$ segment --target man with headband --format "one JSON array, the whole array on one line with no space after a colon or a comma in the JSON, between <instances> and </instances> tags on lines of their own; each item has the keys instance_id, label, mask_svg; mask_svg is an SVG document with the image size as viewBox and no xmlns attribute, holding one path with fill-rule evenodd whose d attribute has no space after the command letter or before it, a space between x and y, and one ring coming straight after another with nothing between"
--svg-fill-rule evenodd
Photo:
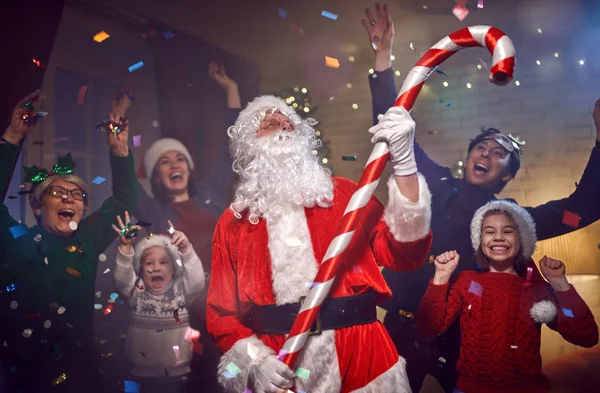
<instances>
[{"instance_id":1,"label":"man with headband","mask_svg":"<svg viewBox=\"0 0 600 393\"><path fill-rule=\"evenodd\" d=\"M428 157L419 145L415 143L415 156L418 169L425 176L432 193L432 218L431 225L434 236L430 255L438 255L447 250L455 250L462 256L472 255L469 225L476 210L490 201L515 177L521 165L523 142L494 128L488 128L469 143L463 179L454 179L451 169L438 164ZM448 393L454 390L456 380L455 365L458 355L460 337L458 323L439 339L425 340L419 336L416 327L416 318L420 301L434 272L434 264L426 264L415 272L400 272L384 269L383 274L393 293L393 299L381 306L387 310L384 323L397 348L407 359L407 371L413 392L418 392L426 374L434 375ZM542 240L568 233L588 225L600 219L600 132L600 100L594 110L597 138L588 163L575 191L567 198L549 202L537 207L526 208L536 222L538 240ZM394 75L391 65L391 50L394 32L393 23L385 6L376 5L376 17L368 9L363 24L371 43L378 42L373 48L375 52L375 73L368 78L372 95L374 121L393 104L397 96ZM454 273L474 268L472 258L463 258Z\"/></svg>"},{"instance_id":2,"label":"man with headband","mask_svg":"<svg viewBox=\"0 0 600 393\"><path fill-rule=\"evenodd\" d=\"M219 370L219 379L227 392L238 393L248 388L254 393L284 393L294 385L298 392L409 392L404 360L399 355L381 323L376 320L376 304L389 298L390 294L378 267L383 266L399 270L414 270L421 266L428 252L431 239L429 230L430 200L427 184L417 172L413 154L414 122L403 107L390 110L371 130L373 143L382 141L388 143L394 174L388 181L389 201L386 208L374 196L364 208L365 215L345 253L346 257L329 296L325 301L293 371L277 357L299 311L302 300L314 283L319 265L357 185L349 180L332 176L313 153L320 143L308 121L304 121L280 98L262 95L248 104L229 131L234 169L239 176L232 205L219 219L213 243L212 276L208 297L207 328L223 353Z\"/></svg>"}]
</instances>

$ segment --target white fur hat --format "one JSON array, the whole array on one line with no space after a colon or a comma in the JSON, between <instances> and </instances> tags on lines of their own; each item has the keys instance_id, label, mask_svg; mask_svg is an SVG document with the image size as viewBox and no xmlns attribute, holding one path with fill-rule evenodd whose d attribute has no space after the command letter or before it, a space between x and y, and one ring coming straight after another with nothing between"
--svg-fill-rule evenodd
<instances>
[{"instance_id":1,"label":"white fur hat","mask_svg":"<svg viewBox=\"0 0 600 393\"><path fill-rule=\"evenodd\" d=\"M173 270L176 276L178 276L178 272L181 268L180 263L176 262L181 258L177 247L173 245L171 240L168 236L162 235L153 235L141 238L135 247L133 262L133 266L137 274L141 274L141 258L143 253L147 248L155 246L165 247L173 265Z\"/></svg>"},{"instance_id":2,"label":"white fur hat","mask_svg":"<svg viewBox=\"0 0 600 393\"><path fill-rule=\"evenodd\" d=\"M147 151L143 159L143 164L146 177L150 178L152 176L152 172L160 156L166 152L173 151L181 152L187 160L191 171L194 167L194 163L188 149L179 140L172 138L161 138L152 144Z\"/></svg>"},{"instance_id":3,"label":"white fur hat","mask_svg":"<svg viewBox=\"0 0 600 393\"><path fill-rule=\"evenodd\" d=\"M477 251L481 243L481 236L483 221L486 214L491 211L501 211L507 213L517 226L519 233L521 248L521 252L525 258L530 259L535 251L537 242L536 227L532 216L526 210L515 203L502 200L498 200L489 202L476 211L471 222L471 240L474 251Z\"/></svg>"},{"instance_id":4,"label":"white fur hat","mask_svg":"<svg viewBox=\"0 0 600 393\"><path fill-rule=\"evenodd\" d=\"M237 128L243 125L248 126L255 120L256 116L259 112L275 108L285 115L289 115L296 112L293 108L286 104L284 100L278 97L271 95L263 95L255 98L250 102L247 105L240 113L234 127ZM259 123L255 124L255 125L258 130ZM261 119L256 119L260 122Z\"/></svg>"}]
</instances>

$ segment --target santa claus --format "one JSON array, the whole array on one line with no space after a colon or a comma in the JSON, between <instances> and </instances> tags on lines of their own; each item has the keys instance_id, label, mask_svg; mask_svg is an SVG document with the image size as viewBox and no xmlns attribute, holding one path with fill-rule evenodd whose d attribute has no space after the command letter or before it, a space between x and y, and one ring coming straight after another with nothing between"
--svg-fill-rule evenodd
<instances>
[{"instance_id":1,"label":"santa claus","mask_svg":"<svg viewBox=\"0 0 600 393\"><path fill-rule=\"evenodd\" d=\"M376 304L391 298L391 293L380 273L379 266L400 270L415 270L423 264L431 244L430 221L430 192L424 179L417 171L413 150L415 124L404 108L391 108L370 131L373 135L372 142L388 142L394 174L388 181L389 202L386 208L373 196L366 208L367 212L346 252L347 259L309 337L293 371L277 358L276 351L281 348L300 308L300 303L311 287L319 265L351 196L357 187L351 180L331 176L312 152L320 146L313 128L280 99L272 96L261 96L249 103L229 130L234 167L239 176L233 204L219 219L213 242L212 276L208 297L207 328L223 353L218 371L220 382L228 393L243 393L247 387L254 393L284 393L293 386L300 392L321 393L352 392L410 392L403 358L399 356L385 329L376 317Z\"/></svg>"}]
</instances>

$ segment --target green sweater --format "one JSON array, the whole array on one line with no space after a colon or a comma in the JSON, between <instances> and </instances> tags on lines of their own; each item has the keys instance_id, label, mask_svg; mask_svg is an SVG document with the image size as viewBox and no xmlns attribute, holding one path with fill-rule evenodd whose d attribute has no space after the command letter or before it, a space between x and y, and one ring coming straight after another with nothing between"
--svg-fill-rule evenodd
<instances>
[{"instance_id":1,"label":"green sweater","mask_svg":"<svg viewBox=\"0 0 600 393\"><path fill-rule=\"evenodd\" d=\"M25 233L15 238L10 228L19 227L19 223L10 216L5 204L0 204L0 299L0 343L6 341L5 348L9 348L12 354L27 360L46 361L63 355L68 357L67 348L81 347L84 351L92 349L95 280L99 256L117 236L110 226L125 210L135 211L138 198L133 156L119 157L110 155L113 186L113 196L104 201L102 207L81 221L77 230L67 237L54 236L38 225L28 228L21 226ZM0 189L5 189L9 180L10 171L19 154L19 146L2 141L0 145ZM80 247L81 252L68 252L69 246ZM24 329L32 329L31 337L23 337ZM12 283L17 287L11 291L6 290Z\"/></svg>"}]
</instances>

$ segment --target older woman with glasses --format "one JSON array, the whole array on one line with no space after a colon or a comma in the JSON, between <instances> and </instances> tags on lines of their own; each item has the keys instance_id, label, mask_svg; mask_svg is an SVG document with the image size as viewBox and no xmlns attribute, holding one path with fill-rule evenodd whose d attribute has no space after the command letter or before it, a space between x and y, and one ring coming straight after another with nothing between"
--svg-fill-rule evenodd
<instances>
[{"instance_id":1,"label":"older woman with glasses","mask_svg":"<svg viewBox=\"0 0 600 393\"><path fill-rule=\"evenodd\" d=\"M25 181L33 184L29 200L38 224L28 229L11 217L5 204L0 205L0 283L0 342L5 343L0 349L3 368L10 369L11 387L1 391L38 392L54 390L65 392L100 392L98 369L94 363L93 330L94 296L96 272L100 255L117 236L109 229L118 214L135 210L137 202L137 190L133 158L128 147L128 126L125 120L111 114L110 121L120 123L121 133L108 133L107 140L111 151L110 162L112 170L113 196L107 199L99 210L83 219L87 204L85 181L73 173L75 165L68 154L60 159L50 172L35 166L26 168ZM0 189L7 189L11 171L18 157L22 140L31 132L39 118L31 109L40 96L35 92L18 103L13 112L11 122L0 139Z\"/></svg>"}]
</instances>

